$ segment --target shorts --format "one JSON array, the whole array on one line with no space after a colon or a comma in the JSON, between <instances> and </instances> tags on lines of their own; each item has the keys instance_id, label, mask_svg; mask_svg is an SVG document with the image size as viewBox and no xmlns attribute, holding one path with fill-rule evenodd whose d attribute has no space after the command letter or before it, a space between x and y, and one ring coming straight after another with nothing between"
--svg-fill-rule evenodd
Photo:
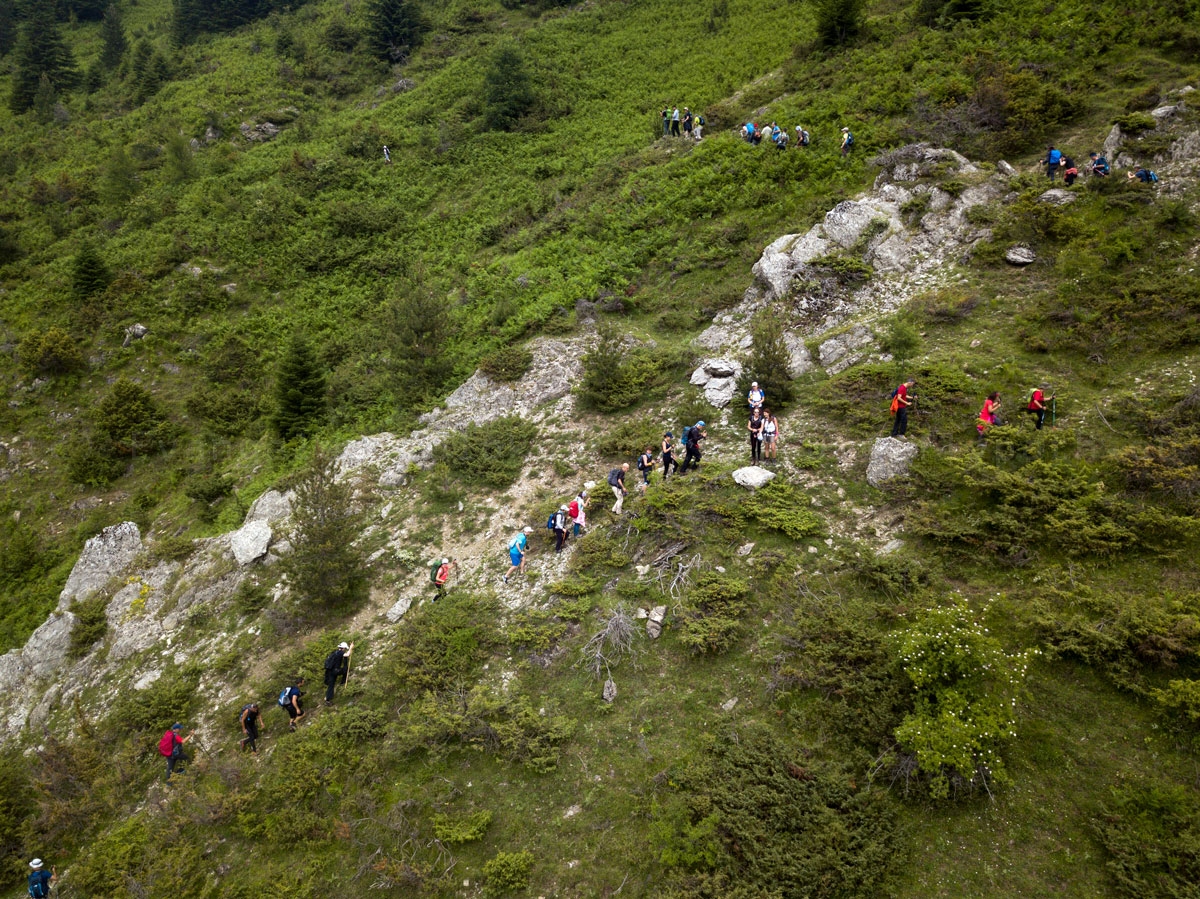
<instances>
[{"instance_id":1,"label":"shorts","mask_svg":"<svg viewBox=\"0 0 1200 899\"><path fill-rule=\"evenodd\" d=\"M510 561L513 566L519 566L522 561L522 554L518 551L510 550Z\"/></svg>"},{"instance_id":2,"label":"shorts","mask_svg":"<svg viewBox=\"0 0 1200 899\"><path fill-rule=\"evenodd\" d=\"M765 433L762 439L764 444L769 445L773 445L776 441L777 435L773 434L767 435Z\"/></svg>"},{"instance_id":3,"label":"shorts","mask_svg":"<svg viewBox=\"0 0 1200 899\"><path fill-rule=\"evenodd\" d=\"M303 714L302 707L300 712L297 712L293 705L291 704L284 707L287 714L288 714L289 718L293 720L297 718L298 714Z\"/></svg>"}]
</instances>

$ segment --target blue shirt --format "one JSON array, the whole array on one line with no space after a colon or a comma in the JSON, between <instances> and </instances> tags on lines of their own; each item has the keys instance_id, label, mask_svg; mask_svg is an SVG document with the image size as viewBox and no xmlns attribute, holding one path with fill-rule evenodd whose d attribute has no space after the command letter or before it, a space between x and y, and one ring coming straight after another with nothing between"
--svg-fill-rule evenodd
<instances>
[{"instance_id":1,"label":"blue shirt","mask_svg":"<svg viewBox=\"0 0 1200 899\"><path fill-rule=\"evenodd\" d=\"M28 891L30 896L39 896L48 897L50 894L50 882L53 876L52 873L44 870L39 870L31 873L28 878Z\"/></svg>"},{"instance_id":2,"label":"blue shirt","mask_svg":"<svg viewBox=\"0 0 1200 899\"><path fill-rule=\"evenodd\" d=\"M524 552L527 546L527 535L522 532L516 535L509 543L509 549Z\"/></svg>"}]
</instances>

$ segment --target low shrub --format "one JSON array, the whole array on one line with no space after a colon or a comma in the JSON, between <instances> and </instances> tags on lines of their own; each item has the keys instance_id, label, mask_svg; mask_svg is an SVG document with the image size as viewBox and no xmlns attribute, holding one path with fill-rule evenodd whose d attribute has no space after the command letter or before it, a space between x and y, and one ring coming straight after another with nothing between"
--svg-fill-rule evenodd
<instances>
[{"instance_id":1,"label":"low shrub","mask_svg":"<svg viewBox=\"0 0 1200 899\"><path fill-rule=\"evenodd\" d=\"M177 721L186 721L198 706L199 700L197 689L200 671L192 667L168 669L146 689L129 691L121 695L114 704L110 721L125 733L131 730L141 732L144 736L152 734L156 736Z\"/></svg>"},{"instance_id":2,"label":"low shrub","mask_svg":"<svg viewBox=\"0 0 1200 899\"><path fill-rule=\"evenodd\" d=\"M782 532L793 540L800 540L822 533L825 525L819 515L813 512L807 498L792 486L776 478L764 487L756 491L745 504L746 510L762 525Z\"/></svg>"},{"instance_id":3,"label":"low shrub","mask_svg":"<svg viewBox=\"0 0 1200 899\"><path fill-rule=\"evenodd\" d=\"M34 332L26 336L18 346L17 355L22 366L29 375L60 375L83 370L86 364L82 351L68 333L61 329L52 327L43 332Z\"/></svg>"},{"instance_id":4,"label":"low shrub","mask_svg":"<svg viewBox=\"0 0 1200 899\"><path fill-rule=\"evenodd\" d=\"M526 888L529 883L534 860L534 854L526 849L520 852L500 852L484 864L483 871L488 896L498 896Z\"/></svg>"},{"instance_id":5,"label":"low shrub","mask_svg":"<svg viewBox=\"0 0 1200 899\"><path fill-rule=\"evenodd\" d=\"M484 356L479 363L479 368L482 373L494 380L504 382L510 382L518 380L527 372L533 359L532 353L526 348L522 346L507 346L494 351Z\"/></svg>"},{"instance_id":6,"label":"low shrub","mask_svg":"<svg viewBox=\"0 0 1200 899\"><path fill-rule=\"evenodd\" d=\"M1165 786L1136 783L1121 785L1112 790L1100 813L1092 821L1094 832L1108 854L1105 866L1115 882L1119 895L1133 899L1174 899L1192 895L1200 878L1200 810L1192 790L1181 786Z\"/></svg>"},{"instance_id":7,"label":"low shrub","mask_svg":"<svg viewBox=\"0 0 1200 899\"><path fill-rule=\"evenodd\" d=\"M434 835L443 842L454 845L477 841L482 839L493 818L492 811L482 810L462 817L454 817L444 814L435 815L433 819Z\"/></svg>"},{"instance_id":8,"label":"low shrub","mask_svg":"<svg viewBox=\"0 0 1200 899\"><path fill-rule=\"evenodd\" d=\"M620 411L645 400L668 383L685 374L693 358L684 346L663 346L651 347L639 344L629 348L615 326L603 323L599 329L599 338L596 348L583 357L584 375L578 391L581 406L603 413Z\"/></svg>"},{"instance_id":9,"label":"low shrub","mask_svg":"<svg viewBox=\"0 0 1200 899\"><path fill-rule=\"evenodd\" d=\"M698 577L688 594L680 620L680 642L697 654L725 652L735 644L740 632L740 616L747 606L750 595L750 585L742 580L715 572L706 572Z\"/></svg>"},{"instance_id":10,"label":"low shrub","mask_svg":"<svg viewBox=\"0 0 1200 899\"><path fill-rule=\"evenodd\" d=\"M396 645L383 666L389 693L400 698L415 697L429 691L438 692L461 687L472 682L498 639L498 608L494 599L458 590L436 603L409 610L404 629L400 630Z\"/></svg>"},{"instance_id":11,"label":"low shrub","mask_svg":"<svg viewBox=\"0 0 1200 899\"><path fill-rule=\"evenodd\" d=\"M109 597L105 594L99 593L84 600L71 602L70 611L77 617L71 632L68 654L71 659L78 659L87 654L94 645L105 637L108 627L106 609Z\"/></svg>"},{"instance_id":12,"label":"low shrub","mask_svg":"<svg viewBox=\"0 0 1200 899\"><path fill-rule=\"evenodd\" d=\"M498 489L508 488L519 475L538 433L536 425L518 416L507 416L482 425L470 424L465 430L449 436L434 449L434 460L447 466L454 477L467 484Z\"/></svg>"}]
</instances>

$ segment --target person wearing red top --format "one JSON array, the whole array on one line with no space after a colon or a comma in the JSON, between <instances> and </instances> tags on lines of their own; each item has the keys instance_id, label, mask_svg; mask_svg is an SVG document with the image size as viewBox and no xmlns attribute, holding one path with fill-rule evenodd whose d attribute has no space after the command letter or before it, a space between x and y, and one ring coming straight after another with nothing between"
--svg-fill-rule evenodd
<instances>
[{"instance_id":1,"label":"person wearing red top","mask_svg":"<svg viewBox=\"0 0 1200 899\"><path fill-rule=\"evenodd\" d=\"M978 417L977 430L980 441L984 439L986 430L993 425L998 423L998 410L1001 402L999 392L992 392L985 400Z\"/></svg>"},{"instance_id":2,"label":"person wearing red top","mask_svg":"<svg viewBox=\"0 0 1200 899\"><path fill-rule=\"evenodd\" d=\"M1029 414L1034 415L1036 419L1035 429L1041 430L1043 426L1046 413L1046 399L1044 395L1044 387L1038 387L1032 391L1031 397L1026 410ZM1052 396L1048 399L1052 400L1056 397Z\"/></svg>"},{"instance_id":3,"label":"person wearing red top","mask_svg":"<svg viewBox=\"0 0 1200 899\"><path fill-rule=\"evenodd\" d=\"M905 382L899 385L895 394L895 419L891 433L891 437L900 437L905 435L907 426L908 411L914 400L910 393L915 384L913 378L908 378Z\"/></svg>"}]
</instances>

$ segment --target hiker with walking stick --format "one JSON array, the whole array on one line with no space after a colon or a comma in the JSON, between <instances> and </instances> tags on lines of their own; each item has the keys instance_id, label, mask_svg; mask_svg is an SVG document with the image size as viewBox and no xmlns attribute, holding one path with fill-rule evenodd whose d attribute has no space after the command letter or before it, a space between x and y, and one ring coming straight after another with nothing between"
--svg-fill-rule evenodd
<instances>
[{"instance_id":1,"label":"hiker with walking stick","mask_svg":"<svg viewBox=\"0 0 1200 899\"><path fill-rule=\"evenodd\" d=\"M1035 429L1042 430L1047 409L1045 394L1046 385L1041 385L1032 391L1030 400L1026 408L1027 413L1035 416ZM1053 404L1055 397L1053 394L1049 399L1050 403Z\"/></svg>"},{"instance_id":2,"label":"hiker with walking stick","mask_svg":"<svg viewBox=\"0 0 1200 899\"><path fill-rule=\"evenodd\" d=\"M339 678L345 684L349 671L349 658L353 649L353 644L342 642L326 658L324 666L324 682L326 687L325 704L331 705L334 697L335 688Z\"/></svg>"}]
</instances>

